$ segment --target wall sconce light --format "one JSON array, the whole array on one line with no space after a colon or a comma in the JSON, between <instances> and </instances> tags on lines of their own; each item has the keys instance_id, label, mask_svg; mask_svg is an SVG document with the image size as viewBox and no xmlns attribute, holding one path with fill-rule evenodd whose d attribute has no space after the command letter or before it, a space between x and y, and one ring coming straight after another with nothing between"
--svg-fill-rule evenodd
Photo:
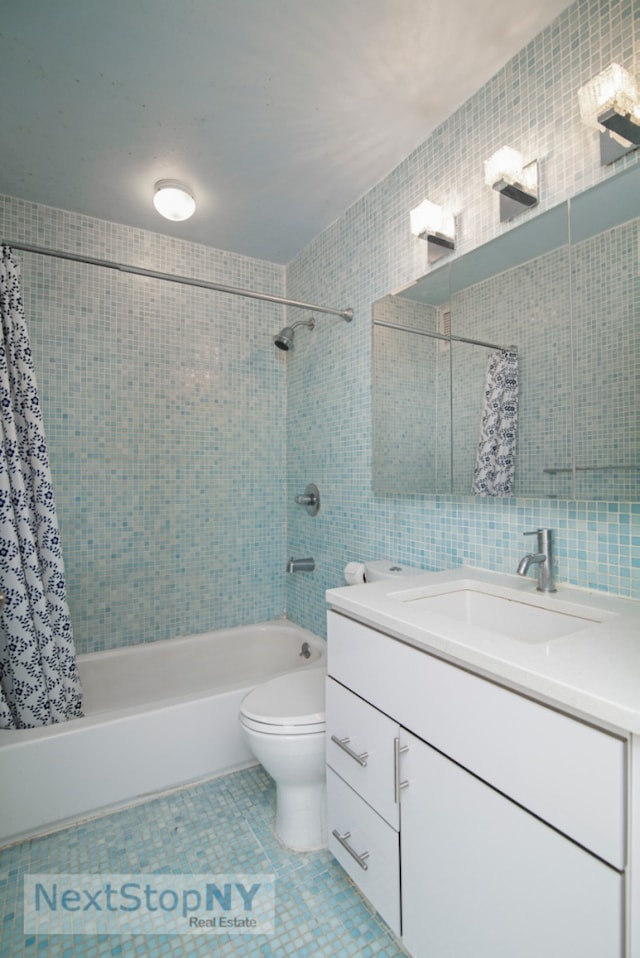
<instances>
[{"instance_id":1,"label":"wall sconce light","mask_svg":"<svg viewBox=\"0 0 640 958\"><path fill-rule=\"evenodd\" d=\"M428 242L428 263L434 262L455 248L455 218L453 214L437 204L425 199L420 205L410 211L410 227L412 234Z\"/></svg>"},{"instance_id":2,"label":"wall sconce light","mask_svg":"<svg viewBox=\"0 0 640 958\"><path fill-rule=\"evenodd\" d=\"M539 169L537 159L525 165L521 153L511 147L505 146L492 155L485 163L485 183L500 193L500 222L509 221L524 210L539 204Z\"/></svg>"},{"instance_id":3,"label":"wall sconce light","mask_svg":"<svg viewBox=\"0 0 640 958\"><path fill-rule=\"evenodd\" d=\"M578 90L581 117L585 125L600 132L601 163L606 166L640 145L640 98L636 81L632 75L617 63L613 63Z\"/></svg>"},{"instance_id":4,"label":"wall sconce light","mask_svg":"<svg viewBox=\"0 0 640 958\"><path fill-rule=\"evenodd\" d=\"M153 202L155 209L164 217L175 222L185 220L192 216L196 207L194 196L190 188L180 181L166 179L155 182Z\"/></svg>"}]
</instances>

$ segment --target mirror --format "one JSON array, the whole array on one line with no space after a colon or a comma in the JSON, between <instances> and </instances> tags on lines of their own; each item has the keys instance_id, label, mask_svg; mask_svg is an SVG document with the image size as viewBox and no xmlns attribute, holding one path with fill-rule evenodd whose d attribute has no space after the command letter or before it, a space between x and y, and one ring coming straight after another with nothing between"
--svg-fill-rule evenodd
<instances>
[{"instance_id":1,"label":"mirror","mask_svg":"<svg viewBox=\"0 0 640 958\"><path fill-rule=\"evenodd\" d=\"M451 432L451 379L449 341L437 338L443 312L435 305L389 296L374 305L375 316L373 362L374 400L374 491L422 494L426 491L447 494L452 489Z\"/></svg>"},{"instance_id":2,"label":"mirror","mask_svg":"<svg viewBox=\"0 0 640 958\"><path fill-rule=\"evenodd\" d=\"M639 267L640 167L636 166L575 198L533 218L479 248L434 270L410 287L373 304L373 481L375 494L442 494L471 495L489 358L499 350L516 348L518 368L518 418L514 476L510 496L638 501L640 470L640 271Z\"/></svg>"},{"instance_id":3,"label":"mirror","mask_svg":"<svg viewBox=\"0 0 640 958\"><path fill-rule=\"evenodd\" d=\"M560 469L551 475L556 495L562 496L562 486L574 489L572 498L638 502L640 496L640 167L636 166L574 199L571 204L574 446L573 474L569 476L559 470L570 464L559 462Z\"/></svg>"}]
</instances>

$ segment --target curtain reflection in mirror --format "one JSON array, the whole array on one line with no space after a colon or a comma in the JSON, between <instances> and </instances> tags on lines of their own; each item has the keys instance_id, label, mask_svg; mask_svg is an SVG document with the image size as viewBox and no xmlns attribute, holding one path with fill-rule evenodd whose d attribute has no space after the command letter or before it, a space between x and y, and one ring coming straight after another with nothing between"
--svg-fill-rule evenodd
<instances>
[{"instance_id":1,"label":"curtain reflection in mirror","mask_svg":"<svg viewBox=\"0 0 640 958\"><path fill-rule=\"evenodd\" d=\"M500 350L489 354L479 439L472 485L473 494L480 496L513 496L514 488L518 410L518 356L516 350Z\"/></svg>"}]
</instances>

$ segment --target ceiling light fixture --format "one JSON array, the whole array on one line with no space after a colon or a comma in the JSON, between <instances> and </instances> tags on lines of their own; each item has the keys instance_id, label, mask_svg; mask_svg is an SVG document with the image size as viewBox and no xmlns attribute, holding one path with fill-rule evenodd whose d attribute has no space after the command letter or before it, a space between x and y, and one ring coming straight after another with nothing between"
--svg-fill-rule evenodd
<instances>
[{"instance_id":1,"label":"ceiling light fixture","mask_svg":"<svg viewBox=\"0 0 640 958\"><path fill-rule=\"evenodd\" d=\"M410 227L412 234L428 242L428 259L430 263L435 261L455 248L455 219L454 214L437 204L426 199L410 212Z\"/></svg>"},{"instance_id":2,"label":"ceiling light fixture","mask_svg":"<svg viewBox=\"0 0 640 958\"><path fill-rule=\"evenodd\" d=\"M485 163L485 183L500 193L500 222L508 221L525 209L537 205L539 201L539 171L537 159L524 165L522 153L510 147L504 146L491 156Z\"/></svg>"},{"instance_id":3,"label":"ceiling light fixture","mask_svg":"<svg viewBox=\"0 0 640 958\"><path fill-rule=\"evenodd\" d=\"M196 206L193 193L187 185L177 180L164 179L159 181L155 184L153 202L156 209L163 217L176 222L186 220L194 213Z\"/></svg>"},{"instance_id":4,"label":"ceiling light fixture","mask_svg":"<svg viewBox=\"0 0 640 958\"><path fill-rule=\"evenodd\" d=\"M640 145L640 97L636 81L632 75L617 63L613 63L578 90L578 96L582 121L589 127L600 132L601 164L607 165Z\"/></svg>"}]
</instances>

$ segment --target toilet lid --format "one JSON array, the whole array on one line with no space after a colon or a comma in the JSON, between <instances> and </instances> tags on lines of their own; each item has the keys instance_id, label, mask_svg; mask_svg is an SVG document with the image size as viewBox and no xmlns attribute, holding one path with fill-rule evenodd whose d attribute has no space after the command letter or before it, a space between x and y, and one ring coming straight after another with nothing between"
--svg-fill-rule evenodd
<instances>
[{"instance_id":1,"label":"toilet lid","mask_svg":"<svg viewBox=\"0 0 640 958\"><path fill-rule=\"evenodd\" d=\"M326 673L324 669L314 668L301 670L276 677L257 687L244 698L240 711L242 716L261 724L276 726L316 726L325 722L325 685Z\"/></svg>"}]
</instances>

